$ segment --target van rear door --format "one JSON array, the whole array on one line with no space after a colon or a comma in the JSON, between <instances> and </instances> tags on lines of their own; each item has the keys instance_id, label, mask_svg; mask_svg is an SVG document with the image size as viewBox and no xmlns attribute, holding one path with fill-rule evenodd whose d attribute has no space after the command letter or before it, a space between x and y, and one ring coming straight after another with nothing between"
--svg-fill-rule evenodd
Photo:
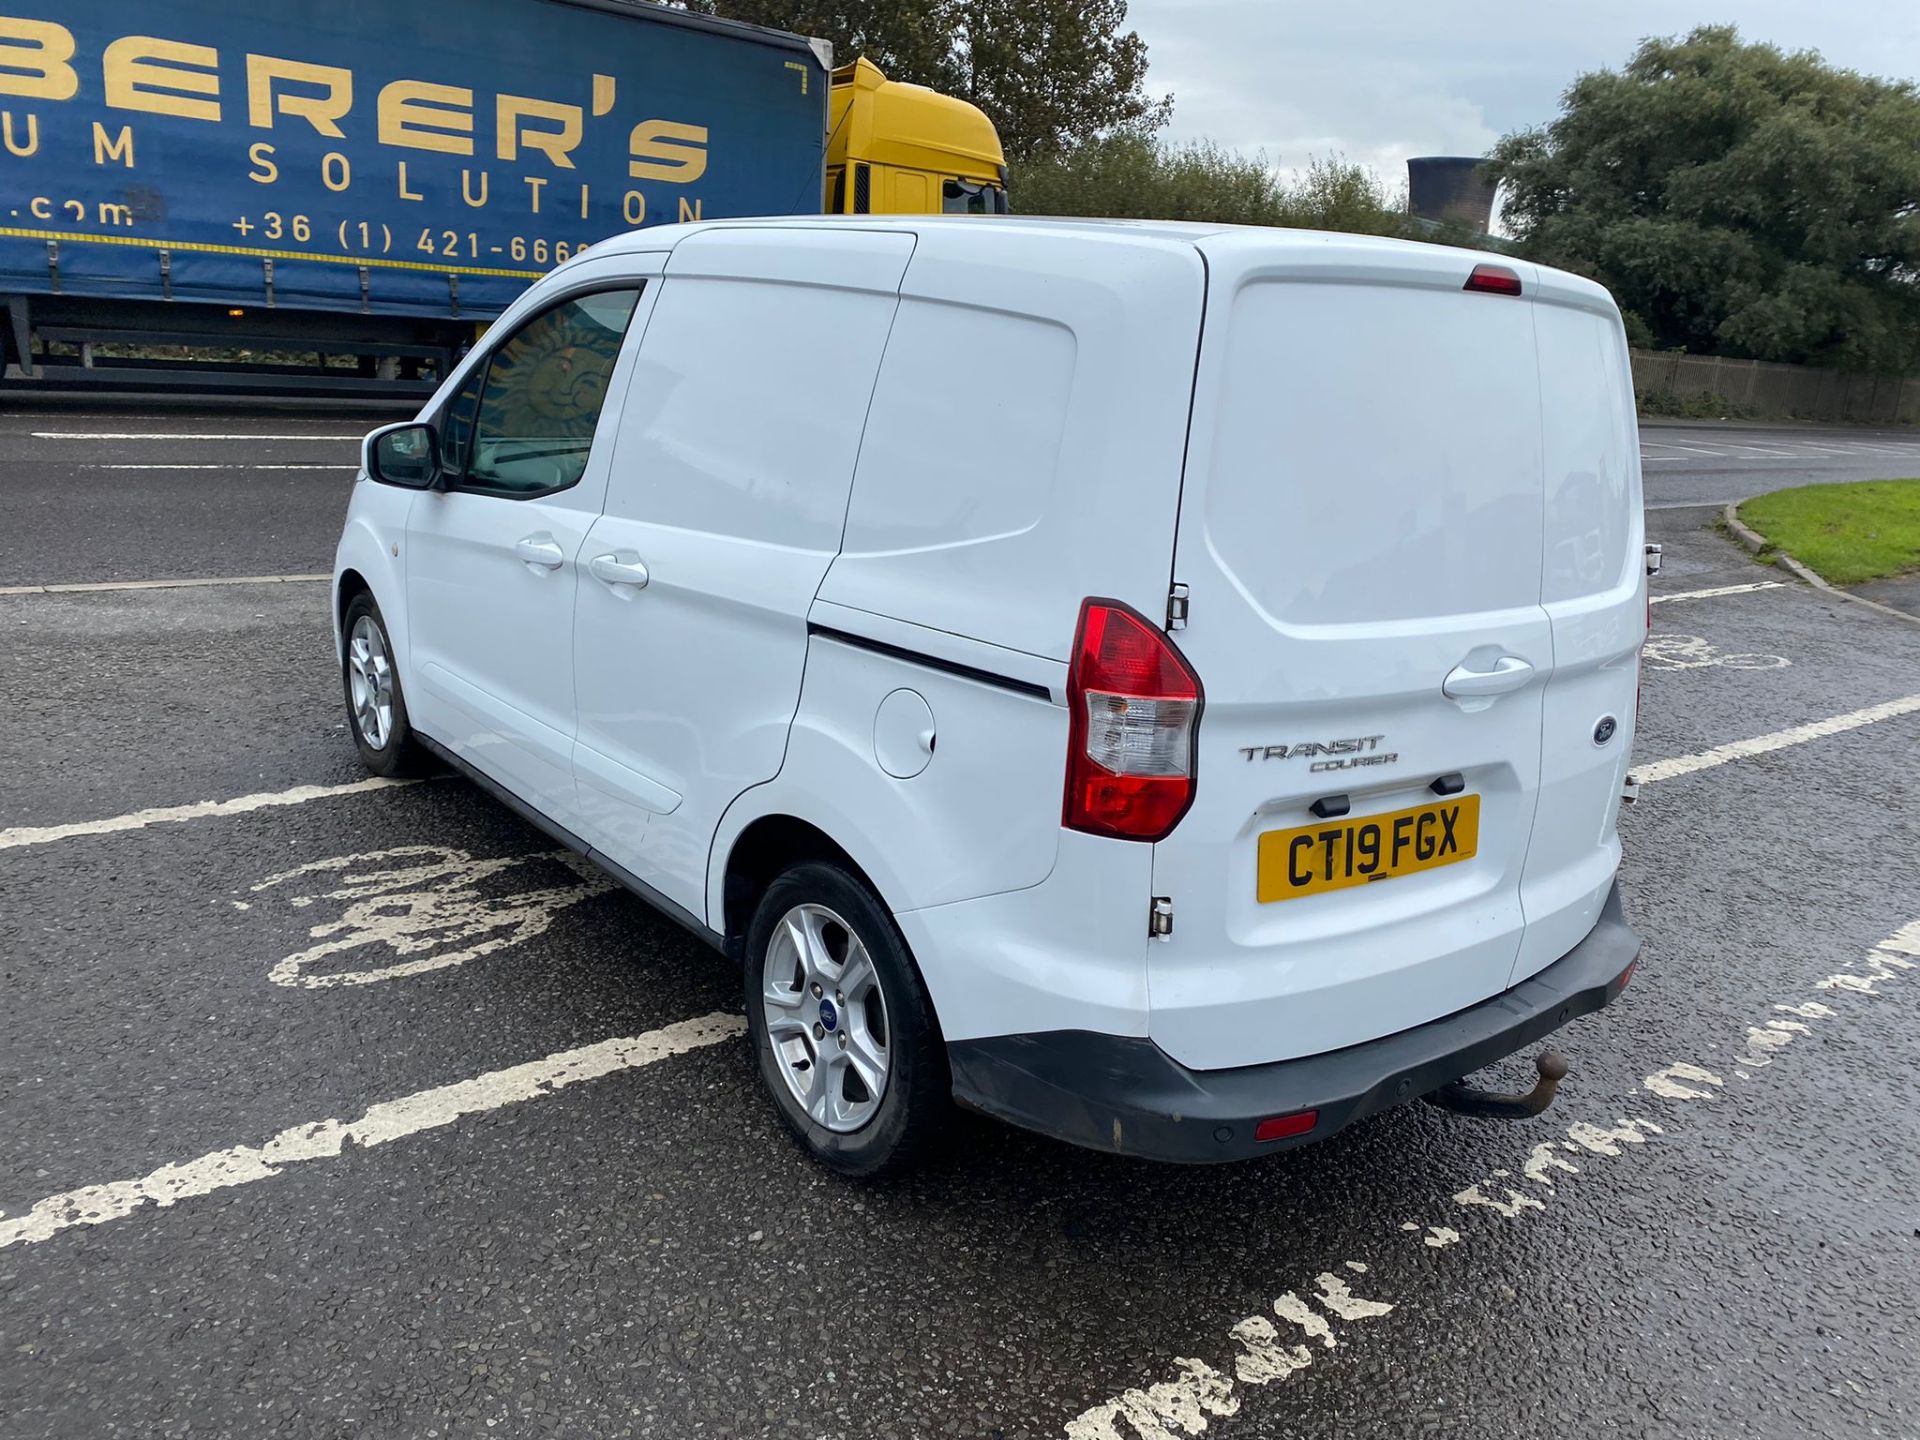
<instances>
[{"instance_id":1,"label":"van rear door","mask_svg":"<svg viewBox=\"0 0 1920 1440\"><path fill-rule=\"evenodd\" d=\"M1542 770L1536 820L1521 887L1528 928L1509 984L1517 984L1560 958L1593 929L1621 857L1615 822L1635 729L1640 652L1647 620L1641 475L1629 356L1617 309L1601 286L1551 270L1542 272L1531 293L1540 363L1545 471L1545 535L1542 598L1553 632L1554 670L1544 694Z\"/></svg>"},{"instance_id":2,"label":"van rear door","mask_svg":"<svg viewBox=\"0 0 1920 1440\"><path fill-rule=\"evenodd\" d=\"M1335 1050L1450 1014L1507 988L1526 928L1520 893L1541 776L1543 693L1553 662L1553 629L1540 601L1545 507L1541 399L1532 298L1463 289L1481 255L1346 237L1239 233L1203 241L1211 274L1172 579L1188 588L1189 621L1173 635L1204 683L1193 808L1154 853L1154 893L1172 900L1172 933L1149 948L1150 1033L1163 1050L1191 1068L1233 1067ZM1529 290L1533 267L1501 262Z\"/></svg>"}]
</instances>

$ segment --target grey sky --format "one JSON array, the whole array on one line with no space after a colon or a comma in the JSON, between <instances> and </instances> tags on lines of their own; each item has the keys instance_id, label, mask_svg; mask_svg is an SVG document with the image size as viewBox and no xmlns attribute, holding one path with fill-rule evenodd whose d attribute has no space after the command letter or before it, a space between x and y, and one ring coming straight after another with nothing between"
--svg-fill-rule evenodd
<instances>
[{"instance_id":1,"label":"grey sky","mask_svg":"<svg viewBox=\"0 0 1920 1440\"><path fill-rule=\"evenodd\" d=\"M1401 184L1410 154L1481 154L1505 132L1549 120L1569 80L1586 70L1621 65L1643 35L1682 33L1698 24L1732 21L1747 38L1821 51L1831 62L1870 73L1908 79L1920 77L1920 5L1908 0L1679 0L1603 0L1586 3L1417 3L1413 0L1130 0L1129 22L1150 45L1150 87L1175 94L1174 139L1206 137L1243 152L1262 150L1286 172L1334 150L1375 167L1392 186Z\"/></svg>"}]
</instances>

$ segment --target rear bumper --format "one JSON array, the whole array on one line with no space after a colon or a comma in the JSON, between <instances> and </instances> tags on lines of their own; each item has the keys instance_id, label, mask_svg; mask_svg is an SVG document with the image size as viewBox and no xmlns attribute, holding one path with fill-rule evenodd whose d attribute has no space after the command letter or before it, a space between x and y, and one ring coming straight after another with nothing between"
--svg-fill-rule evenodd
<instances>
[{"instance_id":1,"label":"rear bumper","mask_svg":"<svg viewBox=\"0 0 1920 1440\"><path fill-rule=\"evenodd\" d=\"M1324 1138L1356 1119L1425 1094L1477 1070L1613 1000L1624 987L1642 942L1625 921L1616 882L1592 931L1560 960L1508 991L1450 1016L1345 1049L1294 1060L1215 1071L1191 1071L1165 1054L1149 1039L1068 1030L952 1042L948 1051L957 1101L1012 1123L1089 1148L1175 1162L1202 1163L1242 1159ZM1261 1143L1253 1138L1259 1119L1317 1109L1316 1127L1297 1138Z\"/></svg>"}]
</instances>

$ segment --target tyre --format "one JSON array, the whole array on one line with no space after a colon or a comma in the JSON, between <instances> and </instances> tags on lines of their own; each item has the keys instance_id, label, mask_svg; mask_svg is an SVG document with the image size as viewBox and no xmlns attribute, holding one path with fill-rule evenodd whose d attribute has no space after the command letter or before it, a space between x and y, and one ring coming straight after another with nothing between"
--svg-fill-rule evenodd
<instances>
[{"instance_id":1,"label":"tyre","mask_svg":"<svg viewBox=\"0 0 1920 1440\"><path fill-rule=\"evenodd\" d=\"M762 1082L789 1128L813 1156L842 1174L869 1178L907 1168L935 1140L951 1113L951 1086L934 1014L909 952L889 914L864 883L830 862L806 862L785 872L766 890L749 929L746 950L746 1004L750 1037Z\"/></svg>"},{"instance_id":2,"label":"tyre","mask_svg":"<svg viewBox=\"0 0 1920 1440\"><path fill-rule=\"evenodd\" d=\"M350 728L364 765L377 776L390 777L414 776L427 772L431 759L413 735L387 629L377 603L369 592L361 592L349 604L343 617L344 651L342 674Z\"/></svg>"}]
</instances>

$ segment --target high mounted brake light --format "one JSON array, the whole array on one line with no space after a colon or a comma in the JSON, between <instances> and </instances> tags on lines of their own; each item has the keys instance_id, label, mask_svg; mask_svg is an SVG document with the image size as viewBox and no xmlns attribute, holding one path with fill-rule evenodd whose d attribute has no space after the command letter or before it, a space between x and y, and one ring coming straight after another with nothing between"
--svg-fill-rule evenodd
<instances>
[{"instance_id":1,"label":"high mounted brake light","mask_svg":"<svg viewBox=\"0 0 1920 1440\"><path fill-rule=\"evenodd\" d=\"M1169 834L1190 807L1195 791L1194 744L1203 698L1199 677L1163 632L1132 608L1118 601L1088 598L1082 605L1068 677L1070 736L1062 823L1068 828L1116 838L1157 841Z\"/></svg>"},{"instance_id":2,"label":"high mounted brake light","mask_svg":"<svg viewBox=\"0 0 1920 1440\"><path fill-rule=\"evenodd\" d=\"M1463 287L1464 291L1519 296L1522 292L1522 284L1518 273L1505 266L1477 263Z\"/></svg>"}]
</instances>

